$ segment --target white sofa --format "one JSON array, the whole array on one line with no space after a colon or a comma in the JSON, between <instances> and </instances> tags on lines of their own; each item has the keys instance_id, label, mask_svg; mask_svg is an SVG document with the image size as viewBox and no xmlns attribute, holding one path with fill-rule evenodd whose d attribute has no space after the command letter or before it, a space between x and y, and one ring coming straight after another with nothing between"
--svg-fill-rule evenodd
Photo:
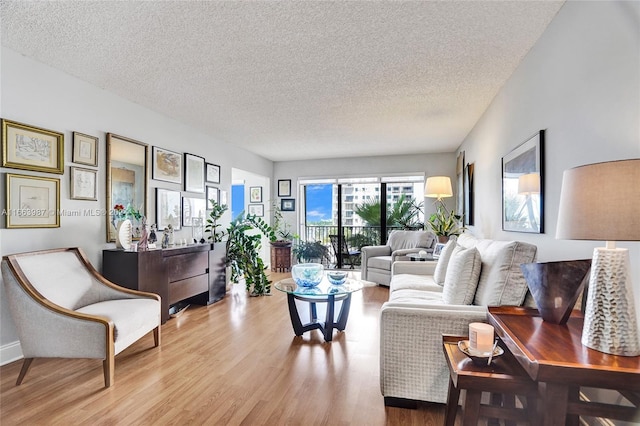
<instances>
[{"instance_id":1,"label":"white sofa","mask_svg":"<svg viewBox=\"0 0 640 426\"><path fill-rule=\"evenodd\" d=\"M387 245L365 246L361 248L361 274L362 279L389 286L391 278L391 267L394 262L403 260L408 261L407 254L413 253L417 253L422 250L432 253L437 240L435 234L428 231L423 231L393 230L389 235Z\"/></svg>"},{"instance_id":2,"label":"white sofa","mask_svg":"<svg viewBox=\"0 0 640 426\"><path fill-rule=\"evenodd\" d=\"M468 324L472 322L486 322L487 306L533 304L519 264L535 262L537 254L537 247L527 243L511 241L479 240L468 234L463 234L443 250L443 254L450 254L455 247L456 254L450 258L446 269L443 255L439 261L437 277L441 282L443 272L447 272L444 287L435 282L434 266L420 262L395 262L393 267L389 300L381 307L380 326L380 383L386 406L413 406L417 400L441 403L446 403L449 375L442 349L442 334L468 335ZM463 256L474 258L467 265L475 265L462 271L470 280L477 279L477 287L471 285L467 288L456 288L456 273L451 273L454 264L459 265ZM452 299L465 299L469 304L447 303Z\"/></svg>"}]
</instances>

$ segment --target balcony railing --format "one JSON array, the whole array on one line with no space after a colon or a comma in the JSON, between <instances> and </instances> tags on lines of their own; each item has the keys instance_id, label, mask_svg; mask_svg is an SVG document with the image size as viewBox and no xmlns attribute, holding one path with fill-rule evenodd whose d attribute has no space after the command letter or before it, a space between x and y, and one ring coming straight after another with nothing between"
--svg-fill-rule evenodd
<instances>
[{"instance_id":1,"label":"balcony railing","mask_svg":"<svg viewBox=\"0 0 640 426\"><path fill-rule=\"evenodd\" d=\"M380 239L381 231L380 227L364 226L341 226L343 236L349 248L358 250L363 246L380 244ZM300 236L302 241L319 242L327 247L330 255L330 262L333 266L337 264L337 258L334 250L331 244L330 235L337 235L339 226L335 225L327 226L309 225L304 228L303 235ZM394 229L402 229L400 228L387 227L387 233Z\"/></svg>"}]
</instances>

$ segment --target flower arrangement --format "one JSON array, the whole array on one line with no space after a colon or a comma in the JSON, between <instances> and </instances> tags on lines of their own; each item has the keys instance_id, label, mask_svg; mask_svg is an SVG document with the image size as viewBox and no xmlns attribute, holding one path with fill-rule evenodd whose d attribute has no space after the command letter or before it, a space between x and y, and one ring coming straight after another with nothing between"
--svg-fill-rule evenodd
<instances>
[{"instance_id":1,"label":"flower arrangement","mask_svg":"<svg viewBox=\"0 0 640 426\"><path fill-rule=\"evenodd\" d=\"M137 209L133 208L130 204L125 207L121 204L116 204L113 208L112 213L112 217L114 222L116 222L130 218L137 220L141 220L142 216L141 212Z\"/></svg>"}]
</instances>

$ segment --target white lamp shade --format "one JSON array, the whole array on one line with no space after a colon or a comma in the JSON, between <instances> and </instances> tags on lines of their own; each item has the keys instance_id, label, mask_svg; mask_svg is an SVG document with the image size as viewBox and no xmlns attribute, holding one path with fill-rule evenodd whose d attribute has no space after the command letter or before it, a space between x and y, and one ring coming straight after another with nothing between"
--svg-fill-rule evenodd
<instances>
[{"instance_id":1,"label":"white lamp shade","mask_svg":"<svg viewBox=\"0 0 640 426\"><path fill-rule=\"evenodd\" d=\"M447 176L436 176L427 178L425 189L425 197L434 198L439 198L452 197L453 195L452 187L450 178Z\"/></svg>"},{"instance_id":2,"label":"white lamp shade","mask_svg":"<svg viewBox=\"0 0 640 426\"><path fill-rule=\"evenodd\" d=\"M556 235L558 239L610 241L640 241L640 159L625 160L591 164L564 171L560 200Z\"/></svg>"},{"instance_id":3,"label":"white lamp shade","mask_svg":"<svg viewBox=\"0 0 640 426\"><path fill-rule=\"evenodd\" d=\"M540 194L540 177L539 173L530 173L523 175L519 176L518 181L518 194L525 194L523 195L532 194Z\"/></svg>"}]
</instances>

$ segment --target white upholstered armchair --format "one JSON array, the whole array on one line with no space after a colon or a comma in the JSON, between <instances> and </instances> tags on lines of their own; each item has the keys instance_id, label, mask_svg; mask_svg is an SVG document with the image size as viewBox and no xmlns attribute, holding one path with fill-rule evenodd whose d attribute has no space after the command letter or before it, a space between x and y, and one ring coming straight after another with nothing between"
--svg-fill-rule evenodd
<instances>
[{"instance_id":1,"label":"white upholstered armchair","mask_svg":"<svg viewBox=\"0 0 640 426\"><path fill-rule=\"evenodd\" d=\"M389 286L391 275L391 269L393 262L401 260L409 260L406 254L416 253L422 250L432 253L436 243L436 236L432 232L423 231L393 230L389 235L387 245L367 246L361 248L362 256L361 261L362 275L362 279Z\"/></svg>"},{"instance_id":2,"label":"white upholstered armchair","mask_svg":"<svg viewBox=\"0 0 640 426\"><path fill-rule=\"evenodd\" d=\"M16 385L20 385L34 358L92 358L103 359L103 366L105 386L110 387L114 381L114 356L153 330L155 347L160 345L160 297L155 294L136 291L120 287L108 281L96 271L79 248L65 248L4 256L2 262L2 273L8 305L17 329L24 360Z\"/></svg>"}]
</instances>

